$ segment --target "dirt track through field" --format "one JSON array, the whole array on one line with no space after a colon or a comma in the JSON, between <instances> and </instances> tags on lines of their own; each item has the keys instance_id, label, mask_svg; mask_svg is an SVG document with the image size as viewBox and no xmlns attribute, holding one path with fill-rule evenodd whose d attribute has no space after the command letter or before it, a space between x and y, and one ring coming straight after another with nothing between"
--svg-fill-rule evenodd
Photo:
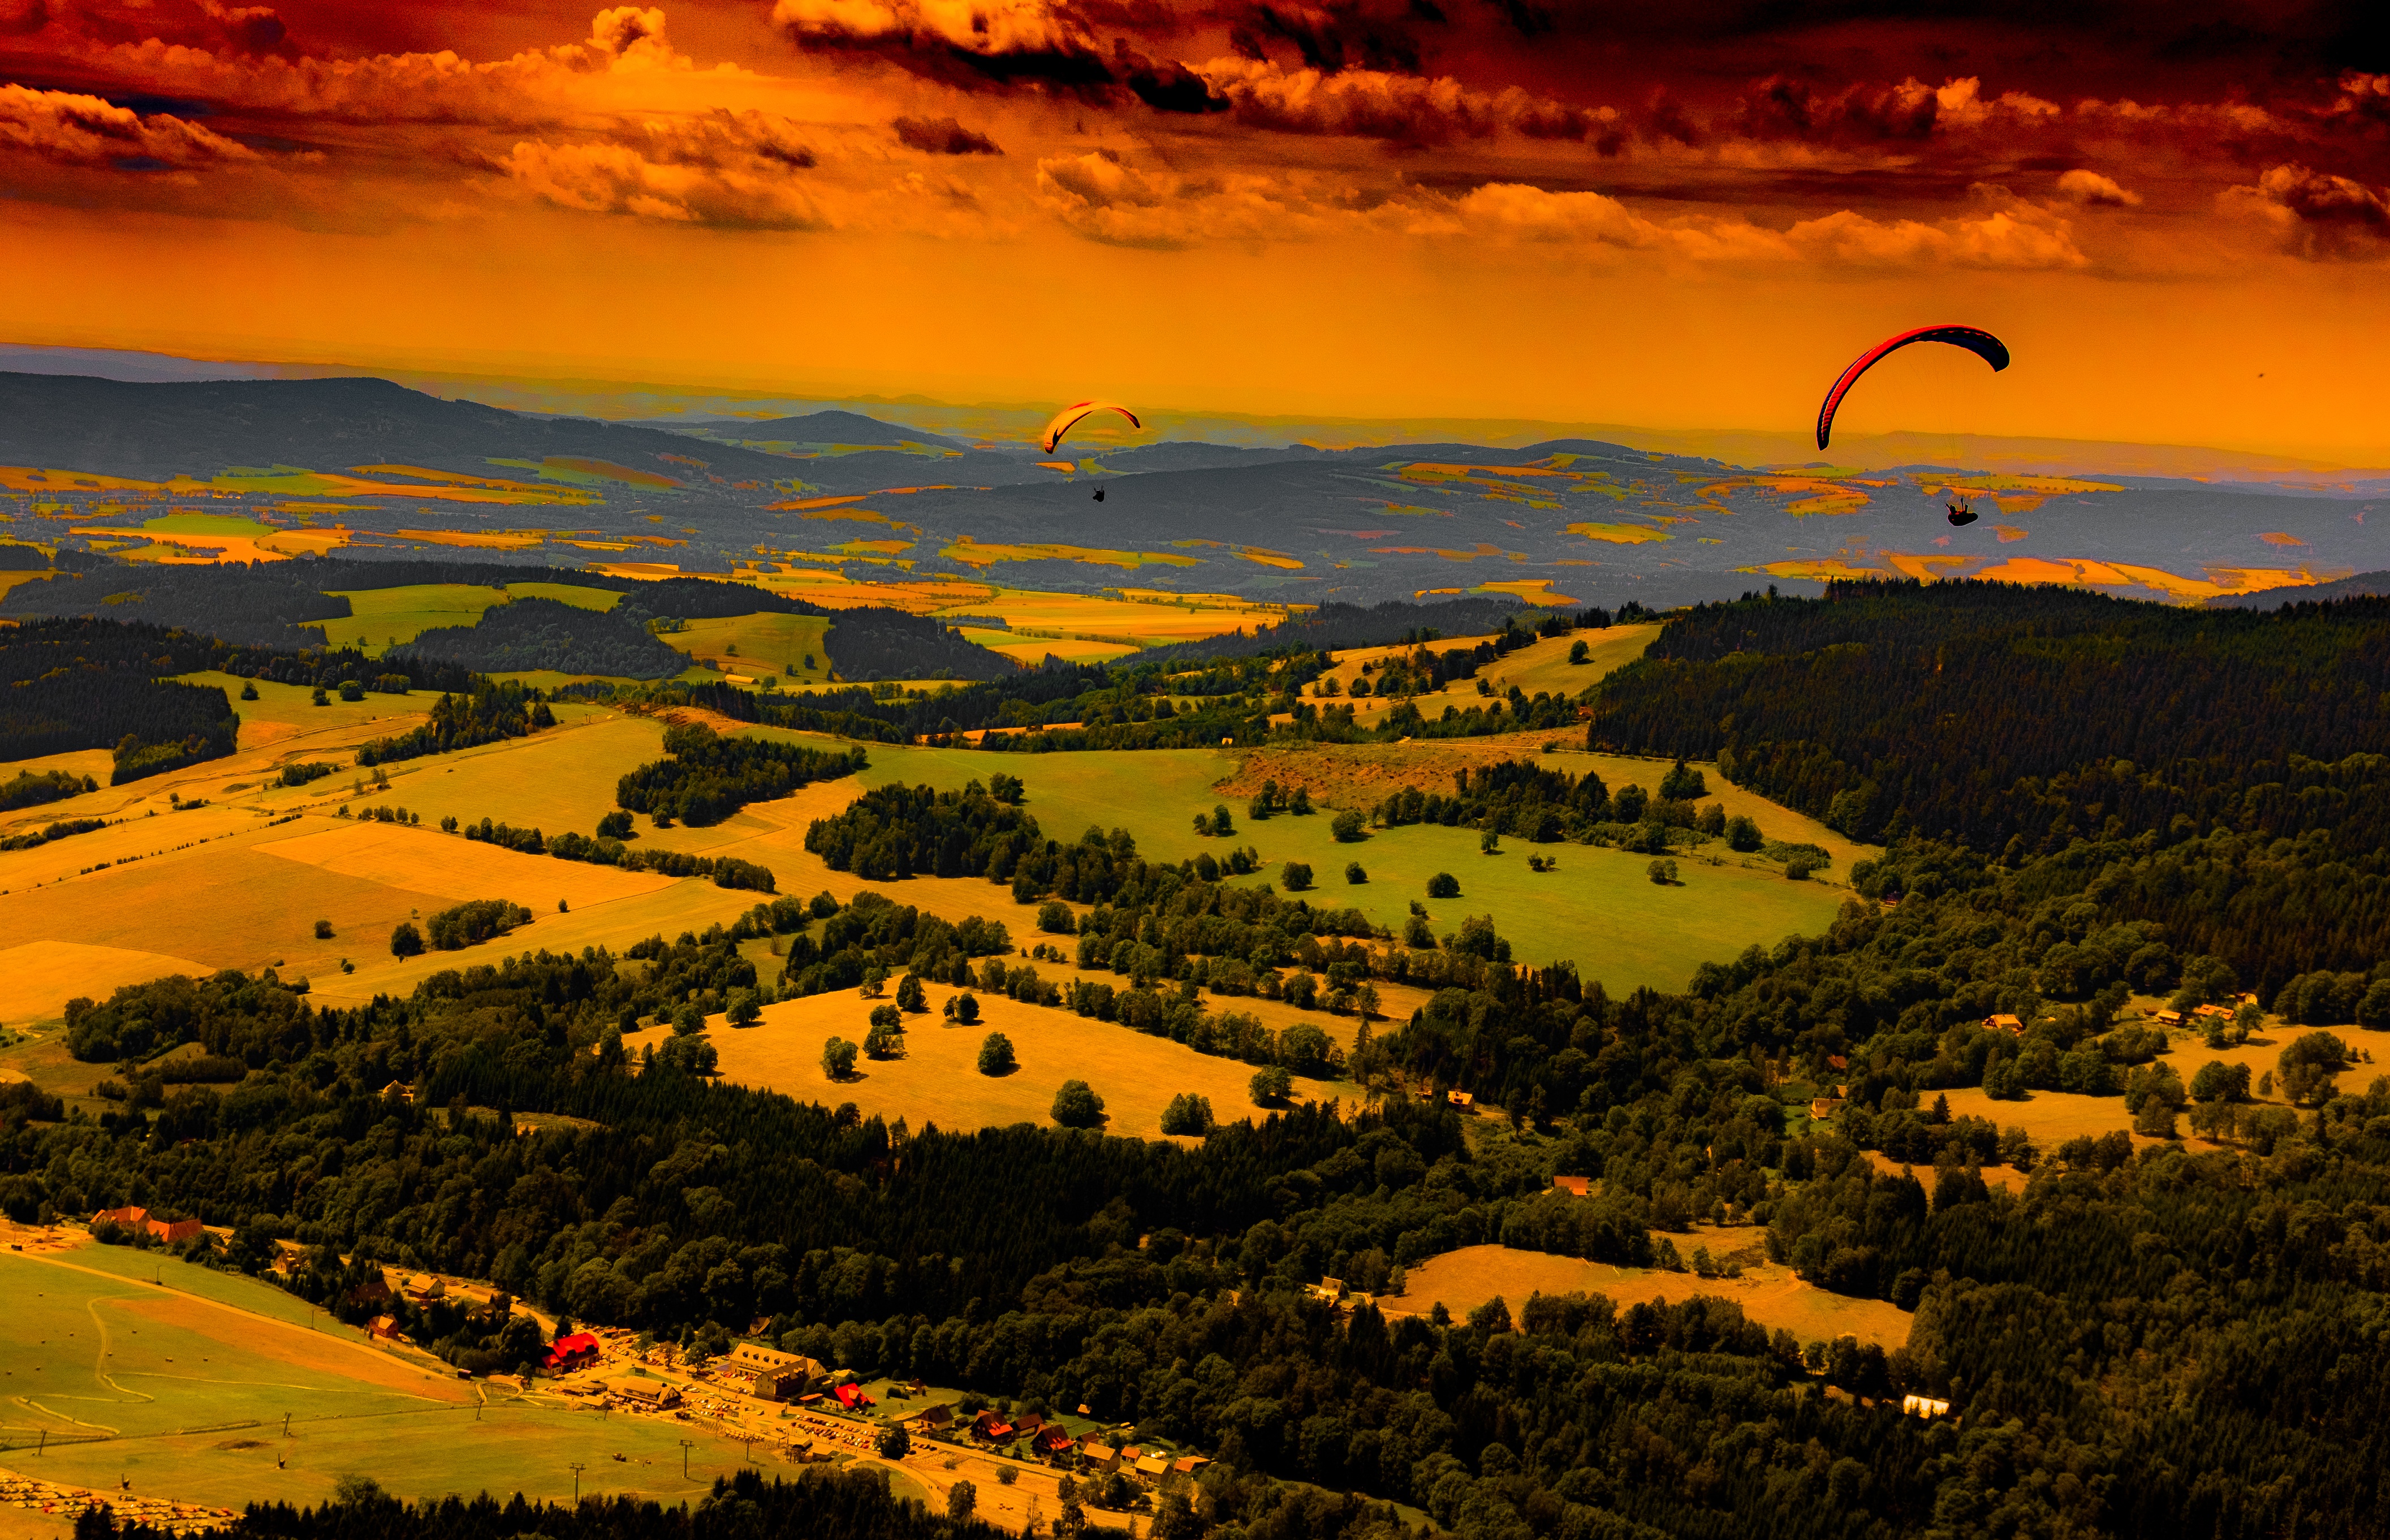
<instances>
[{"instance_id":1,"label":"dirt track through field","mask_svg":"<svg viewBox=\"0 0 2390 1540\"><path fill-rule=\"evenodd\" d=\"M263 1314L188 1293L167 1290L152 1296L94 1301L95 1305L112 1303L153 1319L208 1336L240 1353L262 1354L295 1367L313 1368L443 1403L463 1405L475 1398L469 1390L426 1368L409 1365L363 1342L302 1328ZM60 1255L26 1252L22 1259L135 1290L142 1281L69 1261Z\"/></svg>"}]
</instances>

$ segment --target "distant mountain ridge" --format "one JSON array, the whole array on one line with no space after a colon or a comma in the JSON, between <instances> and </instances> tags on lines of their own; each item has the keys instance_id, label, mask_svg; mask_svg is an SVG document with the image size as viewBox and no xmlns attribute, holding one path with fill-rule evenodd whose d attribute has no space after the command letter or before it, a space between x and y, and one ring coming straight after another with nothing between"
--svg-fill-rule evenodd
<instances>
[{"instance_id":1,"label":"distant mountain ridge","mask_svg":"<svg viewBox=\"0 0 2390 1540\"><path fill-rule=\"evenodd\" d=\"M959 580L1033 589L1227 593L1307 606L1468 597L1508 605L1663 608L1776 585L1805 593L1838 577L1899 576L2074 584L2179 603L2390 569L2390 531L2353 494L2147 476L2036 477L1922 460L1905 470L1766 469L1574 435L1497 443L1443 438L1328 450L1167 437L1128 444L1101 425L1047 456L1026 444L937 434L839 409L775 418L687 419L653 427L513 412L357 378L128 383L70 375L0 375L0 464L164 481L181 473L217 482L203 511L147 494L19 472L7 487L56 520L10 532L45 545L122 549L140 526L185 548L230 524L238 552L340 549L344 561L419 561L440 545L520 566L596 562L632 578L760 571L793 597L823 581ZM276 467L347 478L359 467L407 468L538 487L456 486L385 470L311 486L302 475L224 482L227 469ZM1971 499L1979 519L1961 528L1943 519L1949 501ZM267 608L254 618L267 627L304 622ZM45 600L20 584L15 607L37 611Z\"/></svg>"},{"instance_id":2,"label":"distant mountain ridge","mask_svg":"<svg viewBox=\"0 0 2390 1540\"><path fill-rule=\"evenodd\" d=\"M0 374L0 464L68 468L144 480L165 480L183 473L205 479L235 467L292 466L339 471L360 465L413 465L484 476L512 474L491 466L492 459L590 458L687 479L693 468L661 456L691 456L689 437L655 429L514 413L463 401L443 401L380 379L239 380L136 384L82 377ZM737 479L777 479L792 474L786 459L726 445L711 445L702 456L715 473Z\"/></svg>"}]
</instances>

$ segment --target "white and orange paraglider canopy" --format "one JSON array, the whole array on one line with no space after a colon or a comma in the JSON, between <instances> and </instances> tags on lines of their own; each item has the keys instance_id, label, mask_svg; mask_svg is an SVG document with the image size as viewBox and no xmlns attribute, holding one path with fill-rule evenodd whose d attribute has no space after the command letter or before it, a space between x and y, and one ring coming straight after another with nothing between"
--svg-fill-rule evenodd
<instances>
[{"instance_id":1,"label":"white and orange paraglider canopy","mask_svg":"<svg viewBox=\"0 0 2390 1540\"><path fill-rule=\"evenodd\" d=\"M1128 406L1110 401L1090 400L1077 403L1064 408L1054 417L1044 430L1041 440L1043 451L1051 454L1069 430L1087 416L1105 411L1116 413L1125 418L1132 427L1141 429L1143 424Z\"/></svg>"}]
</instances>

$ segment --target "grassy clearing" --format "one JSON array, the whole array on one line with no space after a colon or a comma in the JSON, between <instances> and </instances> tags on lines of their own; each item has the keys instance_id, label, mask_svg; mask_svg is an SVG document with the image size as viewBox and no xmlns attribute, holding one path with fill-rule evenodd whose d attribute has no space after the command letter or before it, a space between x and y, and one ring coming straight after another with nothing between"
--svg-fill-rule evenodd
<instances>
[{"instance_id":1,"label":"grassy clearing","mask_svg":"<svg viewBox=\"0 0 2390 1540\"><path fill-rule=\"evenodd\" d=\"M1206 1096L1221 1120L1265 1115L1252 1105L1247 1088L1255 1067L1236 1060L1204 1056L1174 1042L1066 1012L982 995L983 1022L970 1027L948 1024L941 1015L945 1001L961 991L931 984L929 1013L908 1018L906 1058L884 1060L858 1059L854 1077L833 1084L819 1067L822 1046L832 1034L861 1042L872 1003L849 991L775 1004L752 1029L727 1029L716 1019L712 1035L726 1077L829 1105L851 1101L866 1113L964 1129L1027 1122L1047 1124L1054 1096L1067 1079L1085 1079L1106 1099L1107 1133L1158 1138L1161 1112L1182 1091ZM1021 1068L1003 1077L982 1076L975 1066L980 1045L990 1031L1005 1033L1014 1046ZM1353 1086L1298 1079L1295 1099L1353 1098ZM662 1041L669 1032L661 1028L625 1038L632 1046ZM1047 978L1070 971L1034 964Z\"/></svg>"},{"instance_id":2,"label":"grassy clearing","mask_svg":"<svg viewBox=\"0 0 2390 1540\"><path fill-rule=\"evenodd\" d=\"M900 782L956 789L1000 771L1022 777L1027 788L1027 806L1048 837L1071 841L1089 827L1127 828L1146 854L1176 860L1193 853L1202 843L1191 831L1191 817L1224 799L1212 787L1235 770L1236 761L1211 749L1041 754L995 753L961 749L920 749L874 745L870 766L858 777L867 788ZM1242 800L1232 809L1242 826Z\"/></svg>"},{"instance_id":3,"label":"grassy clearing","mask_svg":"<svg viewBox=\"0 0 2390 1540\"><path fill-rule=\"evenodd\" d=\"M551 834L567 830L592 833L598 819L614 809L616 786L622 775L662 757L662 722L602 712L558 730L391 766L390 790L353 800L358 809L383 802L408 809L432 827L445 815L478 823L483 817ZM348 777L334 777L344 788Z\"/></svg>"},{"instance_id":4,"label":"grassy clearing","mask_svg":"<svg viewBox=\"0 0 2390 1540\"><path fill-rule=\"evenodd\" d=\"M312 704L312 687L251 680L212 670L178 676L180 682L220 686L242 722L238 744L245 750L272 746L298 737L329 729L371 725L379 730L372 736L401 732L421 723L438 697L426 691L403 696L368 693L363 701L341 701L337 691L329 692L327 705ZM254 701L240 699L243 687L253 683L260 698Z\"/></svg>"},{"instance_id":5,"label":"grassy clearing","mask_svg":"<svg viewBox=\"0 0 2390 1540\"><path fill-rule=\"evenodd\" d=\"M664 634L661 639L701 663L711 663L724 673L753 677L776 675L790 686L826 681L831 667L831 651L825 638L833 624L829 617L767 613L758 613L738 617L689 621L682 631ZM803 660L810 656L815 665L808 670Z\"/></svg>"},{"instance_id":6,"label":"grassy clearing","mask_svg":"<svg viewBox=\"0 0 2390 1540\"><path fill-rule=\"evenodd\" d=\"M457 584L419 584L393 588L342 592L353 611L349 619L326 621L320 626L332 645L358 645L370 657L379 657L389 647L413 641L422 630L475 624L489 608L508 601L503 587Z\"/></svg>"},{"instance_id":7,"label":"grassy clearing","mask_svg":"<svg viewBox=\"0 0 2390 1540\"><path fill-rule=\"evenodd\" d=\"M1407 1270L1407 1292L1385 1301L1388 1310L1422 1314L1440 1302L1455 1318L1499 1296L1516 1315L1531 1294L1603 1293L1623 1307L1660 1298L1674 1303L1700 1295L1732 1300L1752 1320L1770 1329L1784 1328L1805 1343L1850 1335L1890 1350L1906 1344L1913 1318L1886 1302L1837 1296L1798 1279L1789 1269L1762 1262L1747 1265L1741 1279L1703 1279L1692 1274L1628 1268L1557 1255L1482 1244L1441 1254ZM1687 1256L1696 1245L1706 1245L1715 1256L1761 1243L1754 1228L1716 1230L1704 1227L1694 1235L1671 1238Z\"/></svg>"},{"instance_id":8,"label":"grassy clearing","mask_svg":"<svg viewBox=\"0 0 2390 1540\"><path fill-rule=\"evenodd\" d=\"M1234 630L1275 624L1286 616L1286 607L1243 600L1226 595L1176 595L1163 590L1121 589L1099 594L1070 594L1000 588L986 596L968 598L941 613L949 615L996 616L1010 627L1056 632L1065 635L1150 647L1223 635Z\"/></svg>"},{"instance_id":9,"label":"grassy clearing","mask_svg":"<svg viewBox=\"0 0 2390 1540\"><path fill-rule=\"evenodd\" d=\"M1613 671L1639 658L1660 628L1655 623L1582 631L1536 642L1482 668L1481 676L1498 697L1514 686L1530 697L1545 692L1573 698ZM1374 695L1352 699L1350 692L1365 662L1375 665L1394 655L1407 656L1418 648L1396 646L1352 649L1335 654L1336 665L1321 677L1337 682L1337 704L1353 706L1357 724L1366 727L1397 703ZM1407 699L1424 716L1434 720L1448 707L1463 711L1487 703L1474 678L1451 682L1445 689ZM1425 645L1431 652L1466 650L1492 638L1477 636L1447 639ZM1566 661L1570 648L1579 640L1589 644L1590 655L1587 664L1572 665ZM1582 729L1574 727L1556 734L1567 741L1582 741Z\"/></svg>"},{"instance_id":10,"label":"grassy clearing","mask_svg":"<svg viewBox=\"0 0 2390 1540\"><path fill-rule=\"evenodd\" d=\"M1546 752L1546 743L1575 744L1581 736L1533 734L1359 746L1319 744L1247 751L1235 774L1217 789L1234 811L1271 778L1287 789L1306 787L1315 803L1368 811L1393 791L1407 787L1448 793L1458 772L1506 760L1529 759L1573 776L1597 773L1613 793L1630 783L1655 796L1672 761L1590 752L1571 746ZM1830 877L1845 881L1852 863L1876 853L1803 815L1727 783L1713 764L1699 764L1708 786L1700 802L1722 803L1728 815L1750 815L1767 839L1817 844L1830 853ZM1703 853L1735 864L1742 860L1715 842Z\"/></svg>"},{"instance_id":11,"label":"grassy clearing","mask_svg":"<svg viewBox=\"0 0 2390 1540\"><path fill-rule=\"evenodd\" d=\"M1313 867L1319 903L1356 905L1378 924L1400 930L1414 898L1425 904L1437 934L1455 932L1468 915L1489 915L1521 963L1574 960L1582 975L1618 995L1640 985L1681 990L1701 962L1729 959L1750 944L1770 945L1791 933L1815 933L1830 923L1844 893L1837 890L1738 866L1709 866L1679 856L1680 882L1664 887L1649 881L1647 856L1614 850L1568 845L1533 846L1507 841L1497 855L1480 853L1478 834L1469 829L1417 827L1382 830L1354 845L1335 842L1324 815L1304 818L1279 817L1247 828L1242 838L1261 852L1266 869L1239 882L1278 881L1282 862L1297 861ZM1460 898L1428 901L1425 883L1440 871L1459 879ZM1534 874L1525 864L1530 849L1558 861L1560 869ZM1353 860L1363 864L1370 880L1350 886L1342 873Z\"/></svg>"},{"instance_id":12,"label":"grassy clearing","mask_svg":"<svg viewBox=\"0 0 2390 1540\"><path fill-rule=\"evenodd\" d=\"M545 911L535 910L533 921L495 942L453 953L432 952L413 959L395 959L387 951L388 926L370 938L373 945L353 954L358 965L353 975L321 969L309 973L317 1000L324 1005L352 1007L367 1003L378 993L405 996L433 973L544 950L577 954L586 947L605 946L618 953L631 943L658 933L671 939L685 930L701 932L716 921L727 923L751 907L760 895L717 888L704 879L689 879L641 894L558 914L551 898ZM294 969L301 954L293 947Z\"/></svg>"},{"instance_id":13,"label":"grassy clearing","mask_svg":"<svg viewBox=\"0 0 2390 1540\"><path fill-rule=\"evenodd\" d=\"M964 638L1034 668L1050 656L1069 661L1103 661L1124 657L1141 648L1135 643L1073 637L1020 636L1009 631L966 626L959 629Z\"/></svg>"},{"instance_id":14,"label":"grassy clearing","mask_svg":"<svg viewBox=\"0 0 2390 1540\"><path fill-rule=\"evenodd\" d=\"M46 1430L54 1440L114 1434L101 1442L51 1444L39 1462L44 1478L102 1488L130 1477L134 1493L238 1508L251 1500L324 1501L341 1474L371 1474L397 1495L422 1498L491 1492L569 1499L575 1460L585 1464L582 1491L690 1495L737 1465L742 1449L676 1422L571 1411L539 1397L508 1397L484 1405L485 1387L464 1384L428 1359L368 1345L355 1328L338 1327L272 1286L114 1248L83 1248L50 1261L0 1255L0 1285L12 1302L12 1331L0 1341L0 1380L8 1397L0 1441L18 1447ZM698 1438L683 1480L681 1437ZM148 1281L153 1268L167 1274L165 1290Z\"/></svg>"},{"instance_id":15,"label":"grassy clearing","mask_svg":"<svg viewBox=\"0 0 2390 1540\"><path fill-rule=\"evenodd\" d=\"M52 1095L96 1103L92 1092L98 1082L115 1073L112 1066L84 1063L71 1057L63 1033L47 1032L0 1049L0 1080L22 1077ZM21 1020L11 1024L20 1029L24 1024Z\"/></svg>"},{"instance_id":16,"label":"grassy clearing","mask_svg":"<svg viewBox=\"0 0 2390 1540\"><path fill-rule=\"evenodd\" d=\"M212 970L190 959L142 950L96 946L63 940L33 941L0 951L0 1021L16 1026L60 1019L66 1001L80 995L104 1000L121 987L174 974L203 975Z\"/></svg>"},{"instance_id":17,"label":"grassy clearing","mask_svg":"<svg viewBox=\"0 0 2390 1540\"><path fill-rule=\"evenodd\" d=\"M2001 1125L2023 1127L2045 1156L2067 1140L2081 1136L2101 1136L2115 1131L2129 1131L2133 1121L2121 1096L2096 1097L2053 1091L2035 1091L2022 1101L1993 1100L1979 1087L1964 1087L1938 1093L1947 1097L1952 1115L1982 1118ZM2134 1135L2135 1147L2144 1149L2165 1142Z\"/></svg>"},{"instance_id":18,"label":"grassy clearing","mask_svg":"<svg viewBox=\"0 0 2390 1540\"><path fill-rule=\"evenodd\" d=\"M602 612L610 611L625 597L622 592L562 584L534 582L508 584L506 590L512 598L539 597L552 599L576 608Z\"/></svg>"},{"instance_id":19,"label":"grassy clearing","mask_svg":"<svg viewBox=\"0 0 2390 1540\"><path fill-rule=\"evenodd\" d=\"M11 1302L13 1328L0 1346L0 1380L11 1390L0 1439L19 1446L43 1429L53 1437L143 1436L186 1431L199 1426L337 1411L357 1415L458 1405L470 1397L456 1381L365 1345L362 1332L338 1338L294 1325L286 1319L81 1265L86 1249L43 1258L0 1257L0 1282Z\"/></svg>"},{"instance_id":20,"label":"grassy clearing","mask_svg":"<svg viewBox=\"0 0 2390 1540\"><path fill-rule=\"evenodd\" d=\"M258 846L260 852L344 876L358 878L415 892L456 901L503 896L539 913L556 910L559 899L578 908L660 890L678 880L668 877L519 853L432 829L390 824L309 820L294 827L310 831Z\"/></svg>"},{"instance_id":21,"label":"grassy clearing","mask_svg":"<svg viewBox=\"0 0 2390 1540\"><path fill-rule=\"evenodd\" d=\"M1530 697L1546 691L1572 697L1625 664L1639 660L1661 628L1656 622L1584 631L1539 641L1503 659L1483 670L1502 691L1515 686ZM1577 641L1587 643L1590 655L1586 664L1570 664L1566 658Z\"/></svg>"},{"instance_id":22,"label":"grassy clearing","mask_svg":"<svg viewBox=\"0 0 2390 1540\"><path fill-rule=\"evenodd\" d=\"M21 939L74 942L134 951L172 947L168 955L216 969L278 967L285 978L322 978L335 971L343 956L365 960L382 951L396 923L445 904L428 895L263 854L234 839L212 847L122 866L45 888L0 895L0 933ZM335 938L317 942L311 932L317 918L330 920Z\"/></svg>"},{"instance_id":23,"label":"grassy clearing","mask_svg":"<svg viewBox=\"0 0 2390 1540\"><path fill-rule=\"evenodd\" d=\"M413 642L423 630L476 624L486 610L517 597L543 597L594 610L609 610L623 597L616 592L548 583L525 583L496 586L456 584L419 584L383 589L335 592L350 600L352 617L319 623L331 645L358 645L370 657L379 657L392 646Z\"/></svg>"},{"instance_id":24,"label":"grassy clearing","mask_svg":"<svg viewBox=\"0 0 2390 1540\"><path fill-rule=\"evenodd\" d=\"M1531 847L1506 841L1503 854L1484 856L1472 830L1414 827L1381 831L1353 845L1335 842L1327 815L1251 822L1244 817L1245 798L1213 786L1234 762L1210 750L1012 755L962 750L875 750L866 783L919 782L951 788L1002 769L1024 779L1028 806L1050 837L1073 840L1087 827L1127 828L1150 855L1176 860L1204 846L1253 845L1266 869L1242 882L1279 881L1281 864L1291 859L1313 866L1317 904L1359 906L1375 922L1398 930L1431 875L1446 870L1461 879L1462 898L1428 905L1438 934L1454 931L1469 915L1491 914L1523 963L1568 959L1614 993L1643 985L1680 989L1700 962L1729 958L1753 943L1769 946L1789 933L1818 931L1830 922L1844 892L1816 882L1792 883L1772 872L1678 859L1682 883L1664 889L1648 881L1648 856L1574 845ZM1240 831L1227 841L1205 841L1191 834L1191 817L1221 802L1230 806ZM1525 866L1529 850L1558 859L1560 870L1536 875ZM1367 868L1368 882L1349 886L1342 873L1352 860ZM1397 745L1345 751L1363 762L1397 752ZM1654 787L1664 765L1637 761ZM1411 782L1388 776L1385 791ZM1249 764L1239 780L1260 778Z\"/></svg>"}]
</instances>

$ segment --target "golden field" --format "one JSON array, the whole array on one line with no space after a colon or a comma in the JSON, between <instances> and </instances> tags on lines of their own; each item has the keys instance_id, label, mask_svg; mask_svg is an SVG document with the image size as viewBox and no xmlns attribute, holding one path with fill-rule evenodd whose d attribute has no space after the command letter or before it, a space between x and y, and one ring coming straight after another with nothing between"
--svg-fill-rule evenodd
<instances>
[{"instance_id":1,"label":"golden field","mask_svg":"<svg viewBox=\"0 0 2390 1540\"><path fill-rule=\"evenodd\" d=\"M1106 1100L1106 1133L1158 1138L1162 1110L1175 1096L1187 1091L1208 1097L1221 1121L1263 1115L1250 1100L1249 1084L1256 1066L1204 1055L1171 1041L1069 1012L980 993L982 1020L967 1028L943 1020L944 1003L962 991L935 983L927 987L931 1010L908 1018L905 1057L882 1060L858 1058L854 1077L831 1083L818 1063L824 1045L833 1034L860 1045L873 1002L845 990L768 1006L756 1026L733 1030L715 1018L710 1035L726 1079L829 1104L854 1101L864 1113L954 1129L1048 1122L1054 1096L1067 1079L1084 1079ZM1020 1068L1002 1077L982 1076L975 1066L980 1046L990 1032L1003 1032L1013 1045ZM1354 1086L1298 1078L1293 1099L1355 1098ZM669 1034L655 1029L624 1039L635 1051ZM1031 963L1046 979L1068 978L1068 969Z\"/></svg>"},{"instance_id":2,"label":"golden field","mask_svg":"<svg viewBox=\"0 0 2390 1540\"><path fill-rule=\"evenodd\" d=\"M1805 1344L1848 1335L1890 1350L1907 1344L1912 1317L1884 1301L1835 1295L1795 1277L1790 1268L1763 1261L1746 1264L1741 1277L1703 1279L1691 1273L1630 1268L1553 1254L1481 1244L1446 1252L1407 1269L1406 1291L1380 1302L1389 1313L1423 1314L1441 1302L1455 1319L1499 1296L1516 1316L1531 1294L1605 1293L1622 1307L1660 1298L1675 1304L1700 1295L1735 1302L1750 1319L1769 1329L1785 1329ZM1763 1243L1759 1229L1700 1226L1694 1234L1668 1238L1688 1259L1696 1246L1706 1246L1715 1257Z\"/></svg>"}]
</instances>

